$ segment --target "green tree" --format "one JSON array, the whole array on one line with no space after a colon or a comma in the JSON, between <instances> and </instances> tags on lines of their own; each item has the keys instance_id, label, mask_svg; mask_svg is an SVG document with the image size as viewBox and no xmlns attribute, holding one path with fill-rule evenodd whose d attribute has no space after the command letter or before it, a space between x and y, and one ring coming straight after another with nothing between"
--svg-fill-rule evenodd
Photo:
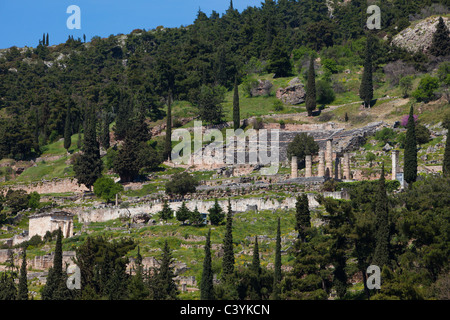
<instances>
[{"instance_id":1,"label":"green tree","mask_svg":"<svg viewBox=\"0 0 450 320\"><path fill-rule=\"evenodd\" d=\"M94 110L92 107L87 109L85 130L82 154L76 157L74 162L73 169L75 174L75 178L77 179L79 184L84 184L89 190L98 178L102 176L103 163L100 156L100 152L99 143L97 142L96 127L96 119Z\"/></svg>"},{"instance_id":2,"label":"green tree","mask_svg":"<svg viewBox=\"0 0 450 320\"><path fill-rule=\"evenodd\" d=\"M443 165L443 172L444 176L449 176L450 174L450 139L449 134L450 130L449 129L447 134L446 141L444 156Z\"/></svg>"},{"instance_id":3,"label":"green tree","mask_svg":"<svg viewBox=\"0 0 450 320\"><path fill-rule=\"evenodd\" d=\"M63 272L62 247L62 232L59 227L56 240L53 266L49 270L46 283L42 291L42 300L66 300L71 298L70 292L66 285L67 275Z\"/></svg>"},{"instance_id":4,"label":"green tree","mask_svg":"<svg viewBox=\"0 0 450 320\"><path fill-rule=\"evenodd\" d=\"M332 103L335 99L335 94L331 86L330 82L327 81L322 79L317 82L317 86L316 90L317 94L317 102L321 104L328 104Z\"/></svg>"},{"instance_id":5,"label":"green tree","mask_svg":"<svg viewBox=\"0 0 450 320\"><path fill-rule=\"evenodd\" d=\"M197 97L196 102L199 113L200 118L208 123L217 124L222 122L224 117L223 111L222 104L224 100L226 89L222 86L217 86L213 87L205 85L201 86L201 87Z\"/></svg>"},{"instance_id":6,"label":"green tree","mask_svg":"<svg viewBox=\"0 0 450 320\"><path fill-rule=\"evenodd\" d=\"M364 104L365 108L371 108L371 102L373 98L373 77L372 73L373 67L372 57L373 53L373 37L370 32L367 37L366 44L366 48L364 56L365 57L364 62L364 69L361 83L359 93L361 99L363 99Z\"/></svg>"},{"instance_id":7,"label":"green tree","mask_svg":"<svg viewBox=\"0 0 450 320\"><path fill-rule=\"evenodd\" d=\"M234 130L236 130L240 128L240 115L239 96L239 91L237 79L237 76L235 76L234 90L233 93L233 120Z\"/></svg>"},{"instance_id":8,"label":"green tree","mask_svg":"<svg viewBox=\"0 0 450 320\"><path fill-rule=\"evenodd\" d=\"M301 241L306 242L307 238L308 231L311 226L311 219L308 199L307 195L304 193L297 197L296 206L296 222L295 229L298 233L298 237Z\"/></svg>"},{"instance_id":9,"label":"green tree","mask_svg":"<svg viewBox=\"0 0 450 320\"><path fill-rule=\"evenodd\" d=\"M282 264L281 259L281 236L280 221L280 217L278 217L277 222L277 231L276 240L275 251L274 272L273 294L273 299L277 300L280 296L281 291L280 290L280 285L282 278L282 272L281 268Z\"/></svg>"},{"instance_id":10,"label":"green tree","mask_svg":"<svg viewBox=\"0 0 450 320\"><path fill-rule=\"evenodd\" d=\"M404 178L407 183L411 184L416 181L417 177L417 146L415 128L415 123L413 115L413 106L411 106L407 126L404 155Z\"/></svg>"},{"instance_id":11,"label":"green tree","mask_svg":"<svg viewBox=\"0 0 450 320\"><path fill-rule=\"evenodd\" d=\"M110 118L107 112L105 111L104 111L102 122L102 128L100 138L101 143L102 147L106 150L108 150L110 146Z\"/></svg>"},{"instance_id":12,"label":"green tree","mask_svg":"<svg viewBox=\"0 0 450 320\"><path fill-rule=\"evenodd\" d=\"M421 79L418 87L412 94L413 97L417 99L417 101L422 101L426 103L432 100L434 96L435 91L439 88L439 79L428 74Z\"/></svg>"},{"instance_id":13,"label":"green tree","mask_svg":"<svg viewBox=\"0 0 450 320\"><path fill-rule=\"evenodd\" d=\"M168 108L167 112L166 127L166 132L163 156L164 160L170 160L171 158L172 144L171 137L172 139L172 95L170 91L167 100L167 108Z\"/></svg>"},{"instance_id":14,"label":"green tree","mask_svg":"<svg viewBox=\"0 0 450 320\"><path fill-rule=\"evenodd\" d=\"M197 187L199 183L193 176L186 172L177 173L172 176L171 180L168 181L165 186L165 192L168 194L175 194L179 195L183 197L189 193L195 193Z\"/></svg>"},{"instance_id":15,"label":"green tree","mask_svg":"<svg viewBox=\"0 0 450 320\"><path fill-rule=\"evenodd\" d=\"M405 98L408 97L409 93L412 89L413 83L413 76L405 76L400 79L399 84Z\"/></svg>"},{"instance_id":16,"label":"green tree","mask_svg":"<svg viewBox=\"0 0 450 320\"><path fill-rule=\"evenodd\" d=\"M200 286L200 300L214 300L215 298L213 280L213 275L211 255L211 229L209 229L206 237L206 241L204 249L205 255L203 264L203 268Z\"/></svg>"},{"instance_id":17,"label":"green tree","mask_svg":"<svg viewBox=\"0 0 450 320\"><path fill-rule=\"evenodd\" d=\"M24 249L22 255L22 262L20 270L19 282L18 287L18 291L17 300L28 300L28 294L27 273L27 268L26 253L26 249Z\"/></svg>"},{"instance_id":18,"label":"green tree","mask_svg":"<svg viewBox=\"0 0 450 320\"><path fill-rule=\"evenodd\" d=\"M66 115L65 123L64 128L64 148L68 151L71 145L72 128L71 117L71 111L70 104L68 104Z\"/></svg>"},{"instance_id":19,"label":"green tree","mask_svg":"<svg viewBox=\"0 0 450 320\"><path fill-rule=\"evenodd\" d=\"M118 183L115 183L113 179L106 177L102 177L98 179L97 179L93 186L94 193L97 197L101 198L107 202L114 200L115 196L119 193L123 191L124 189L122 185Z\"/></svg>"},{"instance_id":20,"label":"green tree","mask_svg":"<svg viewBox=\"0 0 450 320\"><path fill-rule=\"evenodd\" d=\"M384 162L382 165L381 175L379 181L379 185L375 207L376 223L375 239L376 241L374 254L373 259L373 263L381 268L384 266L389 266L390 257L389 252L390 233L388 206L388 200L386 192L385 180L384 173Z\"/></svg>"},{"instance_id":21,"label":"green tree","mask_svg":"<svg viewBox=\"0 0 450 320\"><path fill-rule=\"evenodd\" d=\"M287 148L287 153L289 160L294 156L296 156L300 162L307 155L314 155L318 153L319 149L319 145L315 141L313 136L306 134L308 133L302 132L304 133L297 134Z\"/></svg>"},{"instance_id":22,"label":"green tree","mask_svg":"<svg viewBox=\"0 0 450 320\"><path fill-rule=\"evenodd\" d=\"M312 116L313 111L316 109L316 88L315 77L314 64L314 60L313 56L311 56L308 74L308 78L306 90L306 107L308 114L308 116Z\"/></svg>"},{"instance_id":23,"label":"green tree","mask_svg":"<svg viewBox=\"0 0 450 320\"><path fill-rule=\"evenodd\" d=\"M261 270L260 262L259 249L258 242L258 238L256 235L255 238L253 252L251 267L250 267L252 271L256 273L256 274L260 274Z\"/></svg>"},{"instance_id":24,"label":"green tree","mask_svg":"<svg viewBox=\"0 0 450 320\"><path fill-rule=\"evenodd\" d=\"M223 277L224 279L229 276L233 274L234 270L234 265L235 261L234 256L233 239L232 230L233 222L233 218L230 199L228 201L228 210L226 218L226 229L224 239L223 249L224 253L223 255L222 270Z\"/></svg>"},{"instance_id":25,"label":"green tree","mask_svg":"<svg viewBox=\"0 0 450 320\"><path fill-rule=\"evenodd\" d=\"M0 300L15 300L17 296L17 289L15 284L14 275L13 273L3 272L1 273L0 274Z\"/></svg>"},{"instance_id":26,"label":"green tree","mask_svg":"<svg viewBox=\"0 0 450 320\"><path fill-rule=\"evenodd\" d=\"M190 210L187 207L184 201L183 201L181 206L180 207L176 212L176 219L184 224L186 220L187 220L190 218L191 214Z\"/></svg>"},{"instance_id":27,"label":"green tree","mask_svg":"<svg viewBox=\"0 0 450 320\"><path fill-rule=\"evenodd\" d=\"M224 218L225 214L224 214L222 209L219 204L217 198L216 198L213 206L208 210L209 214L209 219L212 225L216 225L216 226L221 224Z\"/></svg>"},{"instance_id":28,"label":"green tree","mask_svg":"<svg viewBox=\"0 0 450 320\"><path fill-rule=\"evenodd\" d=\"M197 207L197 205L193 211L191 211L189 219L190 223L196 225L201 225L203 222L204 221L202 216Z\"/></svg>"},{"instance_id":29,"label":"green tree","mask_svg":"<svg viewBox=\"0 0 450 320\"><path fill-rule=\"evenodd\" d=\"M433 34L432 43L429 51L432 55L437 56L446 56L450 54L450 32L445 23L442 17L440 17L437 25L435 33Z\"/></svg>"},{"instance_id":30,"label":"green tree","mask_svg":"<svg viewBox=\"0 0 450 320\"><path fill-rule=\"evenodd\" d=\"M135 260L135 273L132 277L130 281L128 289L129 295L129 300L144 300L148 298L150 293L148 287L145 282L143 272L142 257L140 254L140 247L138 246L137 256Z\"/></svg>"},{"instance_id":31,"label":"green tree","mask_svg":"<svg viewBox=\"0 0 450 320\"><path fill-rule=\"evenodd\" d=\"M274 73L274 78L286 77L291 74L292 66L290 59L290 55L281 39L282 38L277 38L272 47L269 57L269 62L267 67L268 73Z\"/></svg>"},{"instance_id":32,"label":"green tree","mask_svg":"<svg viewBox=\"0 0 450 320\"><path fill-rule=\"evenodd\" d=\"M166 221L173 218L174 217L174 213L170 206L169 205L167 201L168 200L164 200L163 206L162 210L158 214L160 218L161 219Z\"/></svg>"}]
</instances>

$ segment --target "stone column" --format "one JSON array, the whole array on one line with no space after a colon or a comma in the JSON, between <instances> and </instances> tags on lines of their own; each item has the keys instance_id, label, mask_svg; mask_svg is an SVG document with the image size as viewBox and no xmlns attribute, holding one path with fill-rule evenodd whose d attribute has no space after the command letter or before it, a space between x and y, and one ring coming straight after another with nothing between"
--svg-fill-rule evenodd
<instances>
[{"instance_id":1,"label":"stone column","mask_svg":"<svg viewBox=\"0 0 450 320\"><path fill-rule=\"evenodd\" d=\"M310 155L306 155L305 158L305 177L312 177L312 156Z\"/></svg>"},{"instance_id":2,"label":"stone column","mask_svg":"<svg viewBox=\"0 0 450 320\"><path fill-rule=\"evenodd\" d=\"M399 165L399 150L392 150L392 180L396 180L398 178L396 177L399 170L398 171Z\"/></svg>"},{"instance_id":3,"label":"stone column","mask_svg":"<svg viewBox=\"0 0 450 320\"><path fill-rule=\"evenodd\" d=\"M332 169L333 164L333 160L332 143L332 139L328 139L326 143L326 169L330 170L329 171L329 176L332 177L333 175L333 167Z\"/></svg>"},{"instance_id":4,"label":"stone column","mask_svg":"<svg viewBox=\"0 0 450 320\"><path fill-rule=\"evenodd\" d=\"M298 164L297 157L295 156L293 156L291 160L291 179L294 179L298 177Z\"/></svg>"},{"instance_id":5,"label":"stone column","mask_svg":"<svg viewBox=\"0 0 450 320\"><path fill-rule=\"evenodd\" d=\"M339 179L343 178L341 176L342 171L341 173L340 163L341 165L340 157L336 156L335 161L335 179Z\"/></svg>"},{"instance_id":6,"label":"stone column","mask_svg":"<svg viewBox=\"0 0 450 320\"><path fill-rule=\"evenodd\" d=\"M323 150L320 150L319 153L319 162L318 173L318 177L324 177L325 175L325 154Z\"/></svg>"},{"instance_id":7,"label":"stone column","mask_svg":"<svg viewBox=\"0 0 450 320\"><path fill-rule=\"evenodd\" d=\"M345 153L344 156L344 160L343 167L344 165L343 171L344 179L350 180L350 157L349 153Z\"/></svg>"}]
</instances>

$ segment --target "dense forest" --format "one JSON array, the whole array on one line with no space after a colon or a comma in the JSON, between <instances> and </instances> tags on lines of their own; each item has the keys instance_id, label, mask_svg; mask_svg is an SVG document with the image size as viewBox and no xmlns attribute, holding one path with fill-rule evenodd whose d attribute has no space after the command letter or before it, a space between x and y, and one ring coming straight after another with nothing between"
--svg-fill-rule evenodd
<instances>
[{"instance_id":1,"label":"dense forest","mask_svg":"<svg viewBox=\"0 0 450 320\"><path fill-rule=\"evenodd\" d=\"M35 48L20 49L13 46L0 57L0 108L1 112L0 157L26 160L38 156L43 146L71 133L84 132L89 111L93 109L100 141L107 130L102 129L113 123L116 139L125 139L124 131L131 118L142 116L152 120L165 118L164 105L171 99L188 101L199 108L212 102L219 103L224 91L232 90L236 78L240 84L252 73L269 72L281 77L299 72L304 64L303 58L314 55L335 60L337 67L350 64L359 65L364 64L366 39L368 32L374 35L373 67L375 72L383 64L400 59L420 72L426 72L430 58L422 53L413 54L389 44L392 37L410 24L410 20L419 19L428 13L433 15L432 4L448 6L448 0L394 1L381 0L373 2L380 6L383 16L381 30L366 30L367 1L358 0L332 4L333 10L328 10L327 1L305 0L266 0L258 7L249 7L241 12L235 9L231 0L228 11L221 15L214 11L209 15L199 10L193 25L176 28L159 27L149 31L138 29L125 36L95 37L89 42L71 37L64 43L54 46L48 46L49 33L44 35ZM221 120L220 114L213 119Z\"/></svg>"}]
</instances>

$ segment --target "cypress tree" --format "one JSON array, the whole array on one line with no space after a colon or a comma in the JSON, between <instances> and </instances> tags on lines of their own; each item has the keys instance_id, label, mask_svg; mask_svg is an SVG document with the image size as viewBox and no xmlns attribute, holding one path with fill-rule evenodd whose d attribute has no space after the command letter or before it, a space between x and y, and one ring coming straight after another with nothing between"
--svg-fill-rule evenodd
<instances>
[{"instance_id":1,"label":"cypress tree","mask_svg":"<svg viewBox=\"0 0 450 320\"><path fill-rule=\"evenodd\" d=\"M165 296L164 300L173 300L177 299L178 291L176 284L174 280L175 276L172 265L173 264L173 260L170 249L166 240L164 244L160 265L158 273L158 276L163 286L163 295Z\"/></svg>"},{"instance_id":2,"label":"cypress tree","mask_svg":"<svg viewBox=\"0 0 450 320\"><path fill-rule=\"evenodd\" d=\"M450 32L445 23L442 17L440 17L437 25L435 33L433 34L432 43L429 51L432 55L436 56L446 56L450 54Z\"/></svg>"},{"instance_id":3,"label":"cypress tree","mask_svg":"<svg viewBox=\"0 0 450 320\"><path fill-rule=\"evenodd\" d=\"M18 293L17 300L28 300L28 296L27 275L27 270L26 253L26 249L24 249L22 256L22 263L20 271L19 281L18 288Z\"/></svg>"},{"instance_id":4,"label":"cypress tree","mask_svg":"<svg viewBox=\"0 0 450 320\"><path fill-rule=\"evenodd\" d=\"M240 115L239 96L239 92L237 80L237 76L235 76L234 86L233 105L233 119L234 129L236 130L240 128Z\"/></svg>"},{"instance_id":5,"label":"cypress tree","mask_svg":"<svg viewBox=\"0 0 450 320\"><path fill-rule=\"evenodd\" d=\"M232 219L233 221L230 198L228 201L228 209L226 221L226 230L224 240L224 248L223 246L224 252L222 270L224 278L228 276L233 274L234 270L234 261L235 263L233 247L232 224Z\"/></svg>"},{"instance_id":6,"label":"cypress tree","mask_svg":"<svg viewBox=\"0 0 450 320\"><path fill-rule=\"evenodd\" d=\"M208 210L209 214L209 218L211 222L212 225L219 225L221 224L224 217L224 215L223 211L218 202L217 198L216 198L213 206Z\"/></svg>"},{"instance_id":7,"label":"cypress tree","mask_svg":"<svg viewBox=\"0 0 450 320\"><path fill-rule=\"evenodd\" d=\"M308 200L307 195L303 193L302 195L297 197L296 208L296 222L295 229L298 233L298 237L301 241L306 242L307 231L311 226L311 218L309 208L309 204Z\"/></svg>"},{"instance_id":8,"label":"cypress tree","mask_svg":"<svg viewBox=\"0 0 450 320\"><path fill-rule=\"evenodd\" d=\"M49 35L47 32L46 37L46 46L49 46Z\"/></svg>"},{"instance_id":9,"label":"cypress tree","mask_svg":"<svg viewBox=\"0 0 450 320\"><path fill-rule=\"evenodd\" d=\"M105 150L109 149L110 145L110 135L109 126L110 124L109 117L106 111L105 111L103 115L102 124L101 139L101 144Z\"/></svg>"},{"instance_id":10,"label":"cypress tree","mask_svg":"<svg viewBox=\"0 0 450 320\"><path fill-rule=\"evenodd\" d=\"M251 268L257 275L260 274L261 271L259 253L258 238L259 237L255 236L255 240L253 254Z\"/></svg>"},{"instance_id":11,"label":"cypress tree","mask_svg":"<svg viewBox=\"0 0 450 320\"><path fill-rule=\"evenodd\" d=\"M373 50L372 46L373 40L370 32L367 37L365 54L364 65L364 69L361 83L359 93L361 99L363 99L365 108L371 108L371 102L373 98L373 77L372 73L373 69L372 58L372 50Z\"/></svg>"},{"instance_id":12,"label":"cypress tree","mask_svg":"<svg viewBox=\"0 0 450 320\"><path fill-rule=\"evenodd\" d=\"M415 128L415 124L413 106L411 106L407 126L404 155L404 178L407 183L410 184L416 181L417 177L417 146Z\"/></svg>"},{"instance_id":13,"label":"cypress tree","mask_svg":"<svg viewBox=\"0 0 450 320\"><path fill-rule=\"evenodd\" d=\"M308 114L308 116L312 116L312 112L316 109L316 90L315 79L314 62L314 58L315 57L311 56L308 74L308 78L306 92L306 107Z\"/></svg>"},{"instance_id":14,"label":"cypress tree","mask_svg":"<svg viewBox=\"0 0 450 320\"><path fill-rule=\"evenodd\" d=\"M448 130L447 133L447 139L445 143L444 162L442 168L442 173L446 176L450 176L450 128L450 116L448 116L444 122L444 123L443 127Z\"/></svg>"},{"instance_id":15,"label":"cypress tree","mask_svg":"<svg viewBox=\"0 0 450 320\"><path fill-rule=\"evenodd\" d=\"M375 239L376 241L374 255L373 259L373 263L381 268L384 266L388 266L389 262L389 241L390 237L389 228L388 205L388 200L386 190L384 172L384 164L382 164L382 169L380 178L378 184L378 191L375 204L376 224Z\"/></svg>"},{"instance_id":16,"label":"cypress tree","mask_svg":"<svg viewBox=\"0 0 450 320\"><path fill-rule=\"evenodd\" d=\"M205 253L202 276L200 286L200 300L214 300L215 298L213 282L212 260L211 259L211 243L210 239L211 235L211 229L209 229L207 234L205 248L204 246Z\"/></svg>"},{"instance_id":17,"label":"cypress tree","mask_svg":"<svg viewBox=\"0 0 450 320\"><path fill-rule=\"evenodd\" d=\"M135 260L135 274L132 278L128 289L129 295L129 300L142 300L146 299L149 295L149 291L144 281L143 273L142 258L140 254L140 247L138 246L137 256Z\"/></svg>"},{"instance_id":18,"label":"cypress tree","mask_svg":"<svg viewBox=\"0 0 450 320\"><path fill-rule=\"evenodd\" d=\"M42 300L64 300L69 298L69 290L66 285L66 280L67 276L63 273L62 250L62 232L60 227L57 232L57 236L54 255L53 266L49 270L46 283L43 289L42 294Z\"/></svg>"},{"instance_id":19,"label":"cypress tree","mask_svg":"<svg viewBox=\"0 0 450 320\"><path fill-rule=\"evenodd\" d=\"M282 266L281 259L281 238L280 221L280 217L278 217L277 225L276 246L275 252L274 271L273 297L275 300L279 298L280 290L280 284L282 277L281 264Z\"/></svg>"},{"instance_id":20,"label":"cypress tree","mask_svg":"<svg viewBox=\"0 0 450 320\"><path fill-rule=\"evenodd\" d=\"M72 126L71 125L71 114L70 103L67 108L64 130L64 148L68 151L71 145Z\"/></svg>"},{"instance_id":21,"label":"cypress tree","mask_svg":"<svg viewBox=\"0 0 450 320\"><path fill-rule=\"evenodd\" d=\"M164 154L163 156L164 160L171 160L172 143L171 139L172 133L172 121L171 110L172 98L171 91L169 91L169 93L167 103L168 110L167 112L166 133L164 149Z\"/></svg>"},{"instance_id":22,"label":"cypress tree","mask_svg":"<svg viewBox=\"0 0 450 320\"><path fill-rule=\"evenodd\" d=\"M83 147L83 154L77 157L73 166L74 172L79 184L84 184L87 188L91 189L96 180L101 177L102 173L103 163L100 156L100 151L99 144L97 140L96 129L96 117L93 108L88 108L86 117L85 118L85 129Z\"/></svg>"}]
</instances>

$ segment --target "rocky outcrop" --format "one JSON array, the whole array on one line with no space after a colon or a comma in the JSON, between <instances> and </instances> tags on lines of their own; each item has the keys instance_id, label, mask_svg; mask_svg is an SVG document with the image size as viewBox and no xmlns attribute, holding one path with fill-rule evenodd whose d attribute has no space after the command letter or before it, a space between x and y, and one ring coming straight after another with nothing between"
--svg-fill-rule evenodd
<instances>
[{"instance_id":1,"label":"rocky outcrop","mask_svg":"<svg viewBox=\"0 0 450 320\"><path fill-rule=\"evenodd\" d=\"M430 17L412 25L404 30L394 37L391 44L405 49L410 52L417 52L421 51L425 53L428 51L431 45L433 35L436 30L436 26L440 17ZM450 28L450 18L443 17L444 20L448 28Z\"/></svg>"},{"instance_id":2,"label":"rocky outcrop","mask_svg":"<svg viewBox=\"0 0 450 320\"><path fill-rule=\"evenodd\" d=\"M286 104L292 105L296 105L304 102L306 97L306 92L304 86L298 78L294 78L294 79L290 81L288 86L285 88L279 88L276 93L276 97Z\"/></svg>"},{"instance_id":3,"label":"rocky outcrop","mask_svg":"<svg viewBox=\"0 0 450 320\"><path fill-rule=\"evenodd\" d=\"M270 94L271 89L273 85L270 81L266 80L258 80L258 85L252 88L251 88L250 92L252 97L259 96L265 96Z\"/></svg>"}]
</instances>

